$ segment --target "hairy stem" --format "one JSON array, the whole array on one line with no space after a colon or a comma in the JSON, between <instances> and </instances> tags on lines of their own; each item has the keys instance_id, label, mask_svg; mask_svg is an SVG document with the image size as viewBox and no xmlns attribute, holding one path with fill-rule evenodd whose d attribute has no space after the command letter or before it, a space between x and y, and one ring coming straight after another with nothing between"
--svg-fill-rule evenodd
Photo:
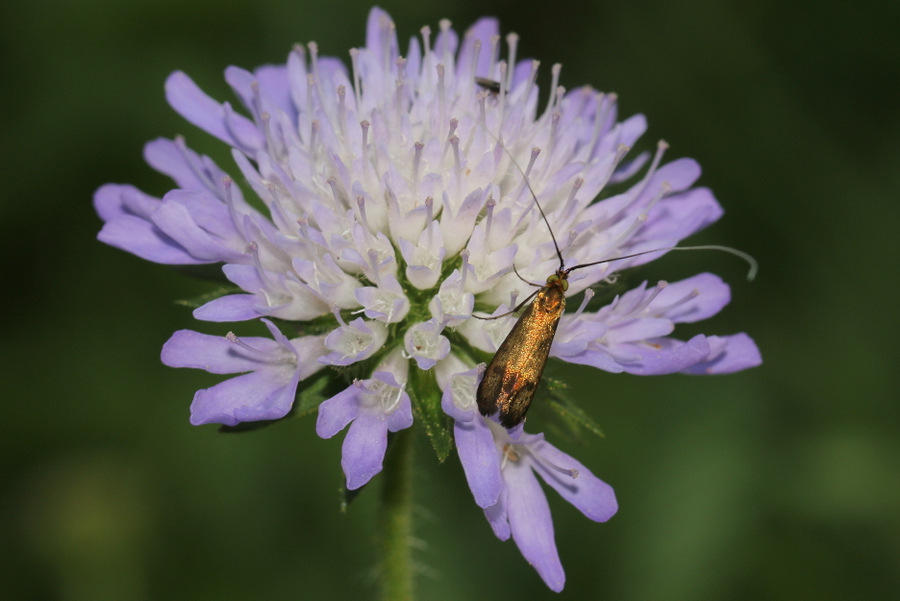
<instances>
[{"instance_id":1,"label":"hairy stem","mask_svg":"<svg viewBox=\"0 0 900 601\"><path fill-rule=\"evenodd\" d=\"M411 551L412 521L412 474L414 445L411 428L397 432L393 439L384 462L383 479L381 528L383 561L381 577L382 583L382 598L386 601L413 601L413 573Z\"/></svg>"}]
</instances>

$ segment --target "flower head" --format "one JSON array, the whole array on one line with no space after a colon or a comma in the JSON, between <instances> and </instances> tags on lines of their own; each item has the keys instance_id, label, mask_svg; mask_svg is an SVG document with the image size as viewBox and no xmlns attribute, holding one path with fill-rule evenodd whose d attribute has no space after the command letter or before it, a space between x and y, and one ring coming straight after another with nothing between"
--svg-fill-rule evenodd
<instances>
[{"instance_id":1,"label":"flower head","mask_svg":"<svg viewBox=\"0 0 900 601\"><path fill-rule=\"evenodd\" d=\"M586 310L594 288L617 271L645 263L722 216L722 211L709 189L693 187L701 171L692 159L663 162L664 142L653 155L625 156L647 127L641 115L620 120L615 96L584 87L568 91L559 85L559 65L552 67L553 83L547 104L538 102L537 61L517 61L517 36L509 34L502 44L496 20L482 18L461 37L444 20L436 33L425 27L402 54L390 16L376 7L369 15L365 46L350 51L350 63L319 55L316 44L294 47L283 65L226 69L225 78L237 97L237 106L208 97L184 72L172 73L165 85L168 103L188 121L230 146L235 168L230 176L210 159L191 151L183 139L152 141L144 149L149 165L172 178L176 187L159 199L127 185L108 184L96 191L95 206L104 223L99 240L165 265L219 263L230 290L197 306L193 316L202 321L241 322L262 319L274 339L209 336L191 331L176 332L162 351L165 364L240 375L195 395L191 420L195 424L277 419L285 416L309 376L324 369L345 388L320 404L316 432L328 438L349 425L341 458L349 489L359 488L381 469L388 432L410 427L414 408L443 460L452 437L431 385L443 390L443 410L454 418L453 434L478 506L484 508L498 536L512 536L552 589L562 588L562 570L553 545L552 527L535 472L592 519L603 521L616 510L611 490L571 458L518 427L507 432L475 411L474 392L488 353L495 352L516 320L506 312L533 291L523 280L540 283L560 265L596 264L572 272L566 295L585 294L574 312L563 315L549 355L565 361L637 374L730 372L759 364L759 352L748 336L673 338L675 323L699 321L718 312L729 300L728 286L710 273L672 284L642 285L596 310ZM577 469L580 477L561 476L551 466ZM499 316L491 321L475 319L473 313Z\"/></svg>"}]
</instances>

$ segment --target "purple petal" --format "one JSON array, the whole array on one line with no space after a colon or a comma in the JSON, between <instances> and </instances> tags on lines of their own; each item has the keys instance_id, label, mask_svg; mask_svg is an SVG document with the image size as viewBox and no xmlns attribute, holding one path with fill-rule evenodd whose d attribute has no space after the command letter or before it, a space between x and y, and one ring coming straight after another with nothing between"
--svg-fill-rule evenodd
<instances>
[{"instance_id":1,"label":"purple petal","mask_svg":"<svg viewBox=\"0 0 900 601\"><path fill-rule=\"evenodd\" d=\"M454 426L454 435L458 454L470 488L479 507L487 508L497 503L503 483L500 466L500 457L489 426L479 415L474 420L465 423L457 421Z\"/></svg>"},{"instance_id":2,"label":"purple petal","mask_svg":"<svg viewBox=\"0 0 900 601\"><path fill-rule=\"evenodd\" d=\"M613 488L595 476L582 464L546 441L541 441L532 445L532 467L540 474L544 481L552 487L564 498L590 519L599 522L605 522L616 513L618 507ZM574 478L569 474L559 470L573 470L578 475Z\"/></svg>"},{"instance_id":3,"label":"purple petal","mask_svg":"<svg viewBox=\"0 0 900 601\"><path fill-rule=\"evenodd\" d=\"M215 262L240 259L241 253L232 250L223 244L222 240L213 237L205 230L198 225L190 211L185 205L179 202L163 201L159 208L154 212L152 218L155 225L173 239L192 256L207 262Z\"/></svg>"},{"instance_id":4,"label":"purple petal","mask_svg":"<svg viewBox=\"0 0 900 601\"><path fill-rule=\"evenodd\" d=\"M556 549L552 519L546 497L530 467L524 461L514 465L510 464L504 470L504 477L509 488L508 505L508 514L512 535L523 556L535 569L550 589L558 592L562 590L565 582L565 575Z\"/></svg>"},{"instance_id":5,"label":"purple petal","mask_svg":"<svg viewBox=\"0 0 900 601\"><path fill-rule=\"evenodd\" d=\"M401 394L401 399L396 407L387 417L387 426L389 431L394 432L408 428L413 425L413 415L411 407L411 401L409 396L404 390Z\"/></svg>"},{"instance_id":6,"label":"purple petal","mask_svg":"<svg viewBox=\"0 0 900 601\"><path fill-rule=\"evenodd\" d=\"M509 539L511 535L507 509L508 507L509 487L504 484L502 487L499 498L496 504L484 509L484 513L491 527L498 539L505 541Z\"/></svg>"},{"instance_id":7,"label":"purple petal","mask_svg":"<svg viewBox=\"0 0 900 601\"><path fill-rule=\"evenodd\" d=\"M665 312L666 317L677 323L693 323L715 315L730 301L730 288L718 276L708 273L703 273L678 282L668 284L653 301L648 308L652 311L661 307L670 307Z\"/></svg>"},{"instance_id":8,"label":"purple petal","mask_svg":"<svg viewBox=\"0 0 900 601\"><path fill-rule=\"evenodd\" d=\"M623 345L617 350L634 355L636 359L620 364L626 372L638 375L661 375L683 371L703 360L709 355L709 346L705 336L701 334L694 337L687 342L670 339L661 339L654 341L647 341L656 344L655 348L642 345Z\"/></svg>"},{"instance_id":9,"label":"purple petal","mask_svg":"<svg viewBox=\"0 0 900 601\"><path fill-rule=\"evenodd\" d=\"M745 332L730 336L722 337L712 336L708 337L710 349L708 360L694 365L684 371L685 373L698 374L719 374L730 373L757 366L761 364L761 355L754 341Z\"/></svg>"},{"instance_id":10,"label":"purple petal","mask_svg":"<svg viewBox=\"0 0 900 601\"><path fill-rule=\"evenodd\" d=\"M497 18L483 17L474 23L466 32L456 63L458 72L468 74L474 53L474 40L480 41L480 45L475 72L475 76L486 77L491 75L490 70L496 57L491 56L492 38L499 35L499 24Z\"/></svg>"},{"instance_id":11,"label":"purple petal","mask_svg":"<svg viewBox=\"0 0 900 601\"><path fill-rule=\"evenodd\" d=\"M191 406L191 424L196 425L211 423L220 423L232 426L244 421L253 421L283 418L290 409L296 393L297 381L296 374L286 381L280 377L282 372L271 370L261 370L229 379L211 388L197 391Z\"/></svg>"},{"instance_id":12,"label":"purple petal","mask_svg":"<svg viewBox=\"0 0 900 601\"><path fill-rule=\"evenodd\" d=\"M222 322L243 321L257 318L261 315L255 295L249 294L233 294L215 299L194 310L192 314L195 319L214 322Z\"/></svg>"},{"instance_id":13,"label":"purple petal","mask_svg":"<svg viewBox=\"0 0 900 601\"><path fill-rule=\"evenodd\" d=\"M134 216L147 218L160 203L160 199L151 196L130 185L114 184L108 184L101 186L94 194L94 207L101 219L108 221L120 218L124 216Z\"/></svg>"},{"instance_id":14,"label":"purple petal","mask_svg":"<svg viewBox=\"0 0 900 601\"><path fill-rule=\"evenodd\" d=\"M322 402L319 406L316 427L316 433L322 438L330 438L345 428L359 414L359 396L362 392L355 386L350 386L333 397Z\"/></svg>"},{"instance_id":15,"label":"purple petal","mask_svg":"<svg viewBox=\"0 0 900 601\"><path fill-rule=\"evenodd\" d=\"M260 370L268 365L263 354L251 353L223 337L204 334L189 330L181 330L174 333L162 348L161 359L164 364L171 367L184 367L200 369L213 373L226 374ZM278 344L270 339L258 337L241 338L245 344L265 353L276 352L279 348Z\"/></svg>"},{"instance_id":16,"label":"purple petal","mask_svg":"<svg viewBox=\"0 0 900 601\"><path fill-rule=\"evenodd\" d=\"M165 83L166 97L169 103L180 115L193 124L216 137L233 146L238 145L226 127L224 118L225 114L223 106L204 93L192 80L189 76L179 70L169 76Z\"/></svg>"},{"instance_id":17,"label":"purple petal","mask_svg":"<svg viewBox=\"0 0 900 601\"><path fill-rule=\"evenodd\" d=\"M183 246L162 231L150 221L149 216L160 204L160 200L150 196L130 186L109 184L102 187L95 193L94 202L97 212L106 222L98 236L99 240L109 245L129 252L147 260L164 264L196 264L208 262L190 255Z\"/></svg>"},{"instance_id":18,"label":"purple petal","mask_svg":"<svg viewBox=\"0 0 900 601\"><path fill-rule=\"evenodd\" d=\"M347 479L346 487L350 490L354 490L365 484L375 475L381 471L387 443L387 425L381 414L376 414L365 411L361 411L350 427L342 445L342 457L341 464Z\"/></svg>"},{"instance_id":19,"label":"purple petal","mask_svg":"<svg viewBox=\"0 0 900 601\"><path fill-rule=\"evenodd\" d=\"M602 341L610 346L630 342L636 342L654 338L658 338L666 336L674 330L674 325L669 319L659 318L638 318L626 322L610 329Z\"/></svg>"}]
</instances>

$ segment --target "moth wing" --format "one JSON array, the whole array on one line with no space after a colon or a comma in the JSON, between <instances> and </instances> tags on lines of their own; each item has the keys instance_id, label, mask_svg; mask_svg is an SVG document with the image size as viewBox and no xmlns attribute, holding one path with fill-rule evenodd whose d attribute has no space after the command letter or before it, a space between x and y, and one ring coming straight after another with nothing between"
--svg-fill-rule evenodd
<instances>
[{"instance_id":1,"label":"moth wing","mask_svg":"<svg viewBox=\"0 0 900 601\"><path fill-rule=\"evenodd\" d=\"M541 339L534 350L526 356L521 364L521 370L504 391L508 396L500 403L501 407L499 417L501 425L508 429L513 427L523 421L532 402L548 358L553 339L552 334Z\"/></svg>"},{"instance_id":2,"label":"moth wing","mask_svg":"<svg viewBox=\"0 0 900 601\"><path fill-rule=\"evenodd\" d=\"M486 370L476 395L479 411L486 416L494 414L499 409L500 413L499 418L502 425L507 428L511 428L522 421L532 401L546 363L558 321L558 315L552 324L549 334L539 337L536 345L527 345L522 343L534 335L535 321L539 319L535 314L535 304L531 303L525 310L499 348Z\"/></svg>"}]
</instances>

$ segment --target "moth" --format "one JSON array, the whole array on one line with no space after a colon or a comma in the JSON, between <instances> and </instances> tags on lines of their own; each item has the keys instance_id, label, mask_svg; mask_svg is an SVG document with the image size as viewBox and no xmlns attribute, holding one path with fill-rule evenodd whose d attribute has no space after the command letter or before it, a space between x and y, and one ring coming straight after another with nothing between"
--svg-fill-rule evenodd
<instances>
[{"instance_id":1,"label":"moth","mask_svg":"<svg viewBox=\"0 0 900 601\"><path fill-rule=\"evenodd\" d=\"M559 258L559 268L548 277L544 285L534 284L520 277L524 281L539 288L509 313L516 312L534 298L516 322L488 365L476 392L476 400L480 413L486 416L499 412L499 422L507 429L514 427L523 421L533 399L544 370L558 325L565 308L569 274L575 270L608 262L625 259L655 251L650 251L587 263L566 268L556 240L551 228L550 232ZM550 227L542 208L537 204L542 216ZM492 319L508 314L483 319Z\"/></svg>"},{"instance_id":2,"label":"moth","mask_svg":"<svg viewBox=\"0 0 900 601\"><path fill-rule=\"evenodd\" d=\"M536 196L532 190L533 200L549 230L560 265L543 285L527 282L512 265L516 275L525 282L538 288L510 312L490 317L477 317L481 319L494 319L517 312L530 301L534 299L521 315L487 366L476 393L476 401L481 415L490 416L499 412L499 423L508 429L512 428L523 421L532 402L546 364L559 322L565 310L569 274L573 271L596 265L635 257L655 252L673 250L717 250L736 255L749 263L748 280L752 280L756 271L756 262L751 256L733 248L715 245L661 248L582 264L566 268L562 254L549 222Z\"/></svg>"}]
</instances>

